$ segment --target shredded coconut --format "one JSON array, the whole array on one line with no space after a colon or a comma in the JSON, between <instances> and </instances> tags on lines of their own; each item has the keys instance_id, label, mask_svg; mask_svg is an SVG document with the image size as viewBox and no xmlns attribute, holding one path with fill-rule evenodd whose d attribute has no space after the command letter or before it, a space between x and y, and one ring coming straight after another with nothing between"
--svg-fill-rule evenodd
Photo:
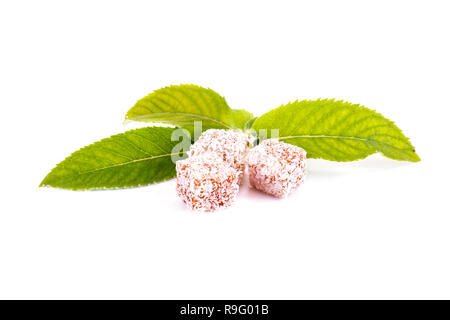
<instances>
[{"instance_id":1,"label":"shredded coconut","mask_svg":"<svg viewBox=\"0 0 450 320\"><path fill-rule=\"evenodd\" d=\"M306 171L306 151L299 147L279 141L274 139L265 140L256 147L250 150L248 158L248 168L250 184L257 189L271 195L281 198L285 197L298 186L303 183Z\"/></svg>"},{"instance_id":2,"label":"shredded coconut","mask_svg":"<svg viewBox=\"0 0 450 320\"><path fill-rule=\"evenodd\" d=\"M191 147L189 152L189 156L192 157L207 154L215 154L225 162L229 163L234 168L238 171L239 177L239 181L241 181L244 173L246 164L250 141L250 136L245 133L231 130L210 129L205 131Z\"/></svg>"},{"instance_id":3,"label":"shredded coconut","mask_svg":"<svg viewBox=\"0 0 450 320\"><path fill-rule=\"evenodd\" d=\"M230 206L234 202L239 190L239 172L228 163L221 160L217 155L211 154L204 154L178 161L176 162L177 180L177 193L188 206L191 210L213 211L219 208Z\"/></svg>"}]
</instances>

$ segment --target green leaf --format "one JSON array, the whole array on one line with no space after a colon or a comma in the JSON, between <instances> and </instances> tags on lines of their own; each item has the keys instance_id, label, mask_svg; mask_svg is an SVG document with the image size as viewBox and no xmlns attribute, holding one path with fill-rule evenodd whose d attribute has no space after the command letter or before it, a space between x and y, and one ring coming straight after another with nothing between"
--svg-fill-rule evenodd
<instances>
[{"instance_id":1,"label":"green leaf","mask_svg":"<svg viewBox=\"0 0 450 320\"><path fill-rule=\"evenodd\" d=\"M253 125L253 124L256 120L259 117L254 117L250 119L245 123L244 128L246 130L250 129Z\"/></svg>"},{"instance_id":2,"label":"green leaf","mask_svg":"<svg viewBox=\"0 0 450 320\"><path fill-rule=\"evenodd\" d=\"M113 188L134 187L167 180L176 176L175 166L171 159L172 155L184 154L182 152L178 153L173 151L174 146L178 144L178 141L171 141L172 132L178 128L145 127L113 136L94 143L77 151L60 163L45 177L40 186L48 186L75 190Z\"/></svg>"},{"instance_id":3,"label":"green leaf","mask_svg":"<svg viewBox=\"0 0 450 320\"><path fill-rule=\"evenodd\" d=\"M374 111L359 105L346 102L324 99L313 101L297 101L284 105L265 114L257 119L251 128L257 131L261 129L268 129L267 137L271 136L270 129L279 129L280 140L302 147L307 151L309 158L321 158L336 161L350 161L362 159L376 152L380 152L385 156L392 159L416 162L420 160L409 140L394 123Z\"/></svg>"},{"instance_id":4,"label":"green leaf","mask_svg":"<svg viewBox=\"0 0 450 320\"><path fill-rule=\"evenodd\" d=\"M250 120L254 119L254 115L251 113L243 109L232 109L233 117L234 128L245 129L247 124Z\"/></svg>"},{"instance_id":5,"label":"green leaf","mask_svg":"<svg viewBox=\"0 0 450 320\"><path fill-rule=\"evenodd\" d=\"M192 131L194 121L202 121L202 126L204 130L211 128L227 129L231 129L235 128L233 111L228 105L224 98L214 91L194 85L177 85L159 89L139 100L126 114L126 120L148 122L164 123L180 127L187 128Z\"/></svg>"}]
</instances>

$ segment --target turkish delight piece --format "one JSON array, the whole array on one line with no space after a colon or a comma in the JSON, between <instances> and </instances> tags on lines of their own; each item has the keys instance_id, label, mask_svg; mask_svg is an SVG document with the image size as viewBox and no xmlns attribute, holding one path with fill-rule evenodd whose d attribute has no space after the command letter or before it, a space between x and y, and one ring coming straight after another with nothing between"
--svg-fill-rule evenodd
<instances>
[{"instance_id":1,"label":"turkish delight piece","mask_svg":"<svg viewBox=\"0 0 450 320\"><path fill-rule=\"evenodd\" d=\"M177 193L190 209L194 210L209 211L213 211L220 208L230 206L235 200L239 190L239 174L237 170L228 163L223 161L215 155L206 154L206 155L191 157L176 162L177 182Z\"/></svg>"},{"instance_id":2,"label":"turkish delight piece","mask_svg":"<svg viewBox=\"0 0 450 320\"><path fill-rule=\"evenodd\" d=\"M255 188L261 191L279 198L285 197L298 186L303 183L306 171L306 151L299 147L279 141L275 139L267 139L254 148L250 150L248 157L248 171L250 184Z\"/></svg>"},{"instance_id":3,"label":"turkish delight piece","mask_svg":"<svg viewBox=\"0 0 450 320\"><path fill-rule=\"evenodd\" d=\"M189 152L189 156L193 157L206 154L215 154L225 162L229 163L234 168L239 172L239 180L241 180L245 170L246 164L250 141L250 136L244 133L232 130L210 129L202 133L198 140L192 145Z\"/></svg>"}]
</instances>

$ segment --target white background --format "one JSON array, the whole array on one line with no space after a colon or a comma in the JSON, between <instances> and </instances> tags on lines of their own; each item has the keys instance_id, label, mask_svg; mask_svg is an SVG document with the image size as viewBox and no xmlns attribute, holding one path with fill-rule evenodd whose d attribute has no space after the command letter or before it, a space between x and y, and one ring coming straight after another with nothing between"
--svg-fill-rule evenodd
<instances>
[{"instance_id":1,"label":"white background","mask_svg":"<svg viewBox=\"0 0 450 320\"><path fill-rule=\"evenodd\" d=\"M0 1L0 105L1 109L0 298L236 298L344 298L450 298L450 238L448 152L450 65L448 1L179 1ZM232 108L245 108L258 115L294 99L338 98L368 106L390 118L410 137L423 161L418 163L396 162L376 155L359 162L342 164L310 159L307 182L286 200L276 200L244 186L233 208L207 215L188 211L174 193L175 181L134 189L82 193L37 187L52 167L76 149L107 136L133 128L122 124L125 112L141 97L163 86L190 82L211 88L224 95Z\"/></svg>"}]
</instances>

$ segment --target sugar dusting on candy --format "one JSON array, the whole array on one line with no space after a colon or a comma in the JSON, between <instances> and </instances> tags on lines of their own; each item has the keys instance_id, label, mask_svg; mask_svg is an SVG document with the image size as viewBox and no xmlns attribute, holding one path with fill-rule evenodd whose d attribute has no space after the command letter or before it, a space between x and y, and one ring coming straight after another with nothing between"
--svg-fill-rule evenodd
<instances>
[{"instance_id":1,"label":"sugar dusting on candy","mask_svg":"<svg viewBox=\"0 0 450 320\"><path fill-rule=\"evenodd\" d=\"M220 157L223 161L228 163L239 172L239 180L241 181L245 170L248 152L250 142L251 144L250 136L245 133L231 130L211 129L205 131L191 147L189 153L190 157L207 154L215 154Z\"/></svg>"},{"instance_id":2,"label":"sugar dusting on candy","mask_svg":"<svg viewBox=\"0 0 450 320\"><path fill-rule=\"evenodd\" d=\"M228 163L223 161L216 154L205 154L201 155L193 156L183 160L177 161L176 165L177 177L177 193L188 206L191 210L211 211L230 206L235 200L239 190L239 174L237 170Z\"/></svg>"},{"instance_id":3,"label":"sugar dusting on candy","mask_svg":"<svg viewBox=\"0 0 450 320\"><path fill-rule=\"evenodd\" d=\"M290 192L303 183L306 171L306 151L299 147L279 141L275 139L269 139L263 141L256 147L250 150L248 158L248 168L250 184L257 189L271 195L281 198L286 197Z\"/></svg>"}]
</instances>

